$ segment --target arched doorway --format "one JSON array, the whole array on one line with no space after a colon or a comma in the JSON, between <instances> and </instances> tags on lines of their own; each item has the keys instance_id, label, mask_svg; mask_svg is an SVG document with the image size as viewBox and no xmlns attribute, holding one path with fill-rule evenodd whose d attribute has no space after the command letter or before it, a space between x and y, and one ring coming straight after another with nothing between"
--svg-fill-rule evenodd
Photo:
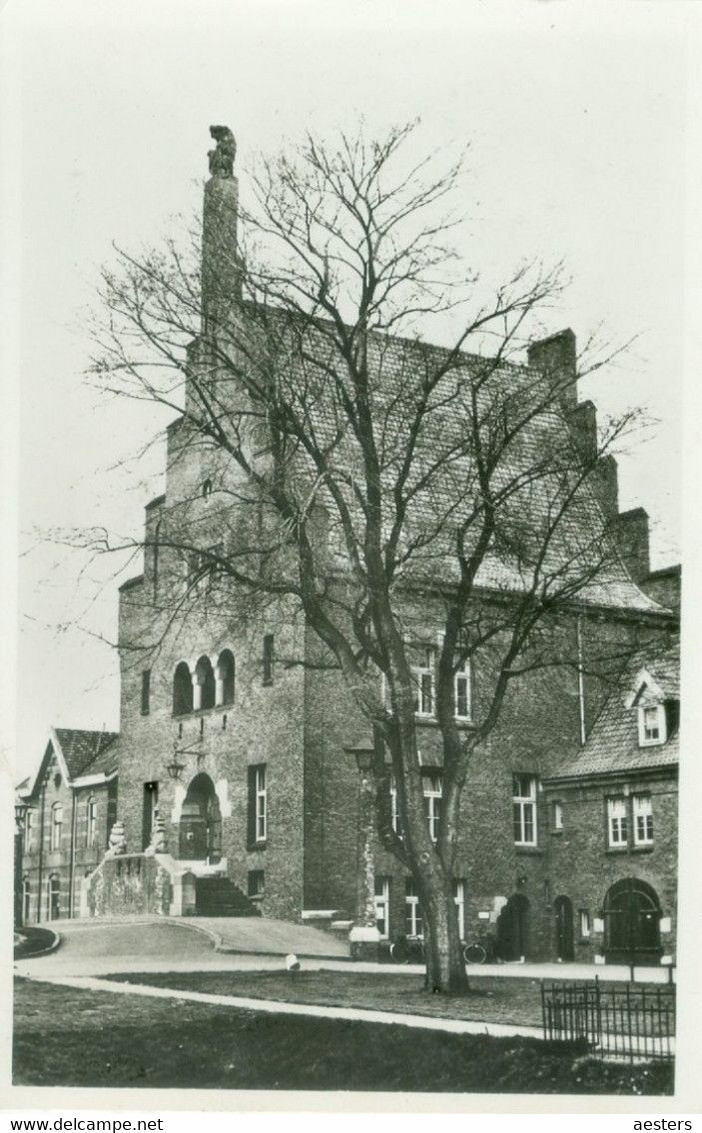
<instances>
[{"instance_id":1,"label":"arched doorway","mask_svg":"<svg viewBox=\"0 0 702 1133\"><path fill-rule=\"evenodd\" d=\"M634 878L626 878L614 884L607 892L604 909L605 929L605 953L608 961L614 963L632 963L636 964L657 963L661 955L660 926L661 911L658 897L654 889L647 883Z\"/></svg>"},{"instance_id":2,"label":"arched doorway","mask_svg":"<svg viewBox=\"0 0 702 1133\"><path fill-rule=\"evenodd\" d=\"M554 908L556 927L556 946L558 959L562 961L572 961L574 957L574 937L573 914L573 904L568 896L558 896L554 902Z\"/></svg>"},{"instance_id":3,"label":"arched doorway","mask_svg":"<svg viewBox=\"0 0 702 1133\"><path fill-rule=\"evenodd\" d=\"M529 903L527 898L520 894L515 894L509 898L499 915L497 923L497 954L500 959L507 961L514 961L526 956L528 939L528 915Z\"/></svg>"},{"instance_id":4,"label":"arched doorway","mask_svg":"<svg viewBox=\"0 0 702 1133\"><path fill-rule=\"evenodd\" d=\"M182 806L179 828L179 855L181 859L218 862L221 856L221 814L218 800L212 780L206 773L200 773L194 777L190 784Z\"/></svg>"}]
</instances>

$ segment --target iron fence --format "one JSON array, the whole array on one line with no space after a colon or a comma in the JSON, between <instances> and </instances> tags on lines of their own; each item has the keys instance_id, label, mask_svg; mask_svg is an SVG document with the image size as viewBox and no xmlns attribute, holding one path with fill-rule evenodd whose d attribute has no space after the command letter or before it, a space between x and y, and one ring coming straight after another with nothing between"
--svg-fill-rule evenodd
<instances>
[{"instance_id":1,"label":"iron fence","mask_svg":"<svg viewBox=\"0 0 702 1133\"><path fill-rule=\"evenodd\" d=\"M653 988L635 984L619 985L602 983L596 978L594 982L561 982L541 985L544 1039L584 1043L595 1057L625 1057L631 1060L673 1060L675 1053L675 1034L676 1006L674 985L664 985Z\"/></svg>"}]
</instances>

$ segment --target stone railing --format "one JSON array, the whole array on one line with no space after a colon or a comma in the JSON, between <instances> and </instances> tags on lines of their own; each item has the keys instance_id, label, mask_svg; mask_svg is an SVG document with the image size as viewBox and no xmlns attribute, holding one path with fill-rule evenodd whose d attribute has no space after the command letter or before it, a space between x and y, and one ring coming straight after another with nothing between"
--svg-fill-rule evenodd
<instances>
[{"instance_id":1,"label":"stone railing","mask_svg":"<svg viewBox=\"0 0 702 1133\"><path fill-rule=\"evenodd\" d=\"M140 914L167 916L187 916L195 913L195 876L189 871L184 869L168 854L148 851L139 854L108 853L94 871L84 879L81 891L80 912L81 917L107 917Z\"/></svg>"}]
</instances>

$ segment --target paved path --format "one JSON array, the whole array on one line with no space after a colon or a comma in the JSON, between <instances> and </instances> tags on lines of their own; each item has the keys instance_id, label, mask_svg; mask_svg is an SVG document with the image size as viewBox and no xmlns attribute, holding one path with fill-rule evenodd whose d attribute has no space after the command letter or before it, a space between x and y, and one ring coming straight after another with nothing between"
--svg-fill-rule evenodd
<instances>
[{"instance_id":1,"label":"paved path","mask_svg":"<svg viewBox=\"0 0 702 1133\"><path fill-rule=\"evenodd\" d=\"M195 1002L278 1015L290 1015L405 1026L457 1034L487 1034L495 1036L516 1036L543 1038L542 1028L511 1024L487 1023L479 1021L457 1020L429 1016L386 1012L357 1008L308 1004L162 988L130 983L123 983L91 977L43 976L38 974L34 977L49 983L97 991Z\"/></svg>"},{"instance_id":2,"label":"paved path","mask_svg":"<svg viewBox=\"0 0 702 1133\"><path fill-rule=\"evenodd\" d=\"M424 969L418 965L390 965L347 961L345 944L318 929L261 918L190 918L176 919L146 918L138 920L132 918L110 921L76 920L53 922L62 937L59 948L48 954L15 962L16 973L41 979L42 975L99 976L112 973L250 970L274 970L282 968L285 954L295 951L301 958L305 970L331 969L366 973L420 974ZM558 980L628 980L630 970L624 966L600 966L577 964L527 964L476 965L468 968L471 980L487 977ZM637 968L635 974L638 982L665 983L669 979L666 968ZM215 950L216 941L221 940L220 949Z\"/></svg>"}]
</instances>

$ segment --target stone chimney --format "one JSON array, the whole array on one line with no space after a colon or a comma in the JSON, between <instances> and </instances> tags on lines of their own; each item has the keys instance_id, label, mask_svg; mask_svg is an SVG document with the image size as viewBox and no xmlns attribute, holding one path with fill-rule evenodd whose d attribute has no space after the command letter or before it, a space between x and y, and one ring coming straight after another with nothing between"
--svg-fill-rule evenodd
<instances>
[{"instance_id":1,"label":"stone chimney","mask_svg":"<svg viewBox=\"0 0 702 1133\"><path fill-rule=\"evenodd\" d=\"M637 582L647 577L650 572L649 541L649 518L647 512L642 508L635 508L619 515L616 527L617 539L621 556L634 581Z\"/></svg>"},{"instance_id":2,"label":"stone chimney","mask_svg":"<svg viewBox=\"0 0 702 1133\"><path fill-rule=\"evenodd\" d=\"M595 461L597 453L597 421L595 404L588 400L576 405L569 416L569 421L575 441L584 461L588 463Z\"/></svg>"},{"instance_id":3,"label":"stone chimney","mask_svg":"<svg viewBox=\"0 0 702 1133\"><path fill-rule=\"evenodd\" d=\"M210 177L205 185L203 215L202 278L203 308L203 331L213 333L229 319L232 308L241 298L241 263L238 255L237 234L238 208L238 183L233 171L236 149L235 137L227 126L210 126L210 133L217 146L208 153Z\"/></svg>"},{"instance_id":4,"label":"stone chimney","mask_svg":"<svg viewBox=\"0 0 702 1133\"><path fill-rule=\"evenodd\" d=\"M563 409L567 412L572 411L577 404L577 375L576 338L574 333L569 327L545 339L530 344L527 351L528 363L530 367L540 370L558 387L558 398Z\"/></svg>"}]
</instances>

